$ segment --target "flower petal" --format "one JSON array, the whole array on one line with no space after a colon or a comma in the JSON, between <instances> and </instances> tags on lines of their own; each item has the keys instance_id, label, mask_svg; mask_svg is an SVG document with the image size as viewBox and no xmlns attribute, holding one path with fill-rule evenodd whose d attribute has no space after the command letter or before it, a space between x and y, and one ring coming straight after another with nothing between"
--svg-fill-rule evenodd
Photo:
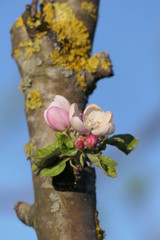
<instances>
[{"instance_id":1,"label":"flower petal","mask_svg":"<svg viewBox=\"0 0 160 240\"><path fill-rule=\"evenodd\" d=\"M104 115L104 111L98 106L95 104L90 104L92 105L88 105L84 111L84 113L86 124L88 120L89 121L98 122L98 121L101 122Z\"/></svg>"},{"instance_id":2,"label":"flower petal","mask_svg":"<svg viewBox=\"0 0 160 240\"><path fill-rule=\"evenodd\" d=\"M102 137L103 136L112 134L115 130L115 125L111 123L107 123L109 124L103 125L103 126L92 130L91 133L96 136L98 137Z\"/></svg>"},{"instance_id":3,"label":"flower petal","mask_svg":"<svg viewBox=\"0 0 160 240\"><path fill-rule=\"evenodd\" d=\"M81 115L79 111L78 106L76 103L73 103L70 107L69 116L70 122L73 129L83 135L83 134L85 135L89 135L90 133L90 132L86 127L82 121L81 119Z\"/></svg>"},{"instance_id":4,"label":"flower petal","mask_svg":"<svg viewBox=\"0 0 160 240\"><path fill-rule=\"evenodd\" d=\"M94 111L98 112L97 111L103 112L103 111L98 105L94 104L89 104L91 105L88 105L84 111L84 114L88 116L88 115L92 114L93 110Z\"/></svg>"},{"instance_id":5,"label":"flower petal","mask_svg":"<svg viewBox=\"0 0 160 240\"><path fill-rule=\"evenodd\" d=\"M47 124L51 127L52 127L48 121L47 116L47 110L45 110L44 113L44 118Z\"/></svg>"},{"instance_id":6,"label":"flower petal","mask_svg":"<svg viewBox=\"0 0 160 240\"><path fill-rule=\"evenodd\" d=\"M109 111L108 111L104 113L101 124L99 125L101 126L105 125L109 123L112 123L113 121L113 113Z\"/></svg>"},{"instance_id":7,"label":"flower petal","mask_svg":"<svg viewBox=\"0 0 160 240\"><path fill-rule=\"evenodd\" d=\"M71 120L74 114L78 114L77 115L79 114L80 115L78 108L78 105L76 103L72 103L74 104L71 104L69 111L69 119Z\"/></svg>"},{"instance_id":8,"label":"flower petal","mask_svg":"<svg viewBox=\"0 0 160 240\"><path fill-rule=\"evenodd\" d=\"M48 109L46 113L46 117L48 122L51 127L52 128L56 131L63 131L67 129L70 125L69 118L69 113L63 109L56 106L53 106Z\"/></svg>"},{"instance_id":9,"label":"flower petal","mask_svg":"<svg viewBox=\"0 0 160 240\"><path fill-rule=\"evenodd\" d=\"M63 109L67 111L69 111L70 106L70 102L64 97L60 95L56 95L53 102L49 105L48 109L53 106L56 106Z\"/></svg>"}]
</instances>

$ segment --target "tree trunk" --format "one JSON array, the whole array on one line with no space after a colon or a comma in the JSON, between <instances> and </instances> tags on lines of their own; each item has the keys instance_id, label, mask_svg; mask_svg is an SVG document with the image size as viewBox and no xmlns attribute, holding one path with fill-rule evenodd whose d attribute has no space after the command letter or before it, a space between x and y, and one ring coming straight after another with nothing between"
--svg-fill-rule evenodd
<instances>
[{"instance_id":1,"label":"tree trunk","mask_svg":"<svg viewBox=\"0 0 160 240\"><path fill-rule=\"evenodd\" d=\"M33 0L31 5L27 5L24 13L13 25L11 29L12 47L12 54L16 61L22 78L21 89L25 97L25 108L30 137L29 143L26 147L26 152L29 159L30 153L34 151L48 143L53 142L55 138L53 130L49 129L44 120L43 115L44 111L53 100L55 95L63 95L71 102L77 102L82 110L83 110L87 102L89 94L94 90L97 81L101 78L112 75L112 67L107 53L101 53L90 58L93 39L97 18L99 0L81 1L83 0L56 0L52 2L45 0L41 2L39 12L37 8L38 1ZM100 235L97 235L98 228L95 219L96 202L95 189L95 171L92 167L87 167L81 172L74 171L68 165L66 170L58 176L53 178L45 177L41 177L37 174L33 174L33 180L35 200L34 204L31 206L23 202L18 202L15 207L17 215L21 221L35 229L39 240L68 240L72 239L81 240L87 240L102 239ZM34 161L31 157L31 165L33 166Z\"/></svg>"}]
</instances>

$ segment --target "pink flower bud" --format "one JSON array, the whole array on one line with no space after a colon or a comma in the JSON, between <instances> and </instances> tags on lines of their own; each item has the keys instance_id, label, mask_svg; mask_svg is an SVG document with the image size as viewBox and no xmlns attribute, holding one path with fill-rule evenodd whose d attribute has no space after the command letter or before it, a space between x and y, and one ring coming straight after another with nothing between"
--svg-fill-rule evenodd
<instances>
[{"instance_id":1,"label":"pink flower bud","mask_svg":"<svg viewBox=\"0 0 160 240\"><path fill-rule=\"evenodd\" d=\"M51 107L45 111L44 116L45 114L45 119L48 125L56 131L63 131L67 129L70 125L69 117L69 113L63 109L56 106L52 106L54 107Z\"/></svg>"},{"instance_id":2,"label":"pink flower bud","mask_svg":"<svg viewBox=\"0 0 160 240\"><path fill-rule=\"evenodd\" d=\"M92 135L88 136L86 136L86 137L85 141L86 139L86 144L88 148L93 148L97 145L98 141L98 138L96 136Z\"/></svg>"},{"instance_id":3,"label":"pink flower bud","mask_svg":"<svg viewBox=\"0 0 160 240\"><path fill-rule=\"evenodd\" d=\"M48 108L44 111L44 117L47 124L56 131L63 131L68 129L70 125L69 116L69 112L70 104L68 100L64 97L59 95L56 95L53 102L52 101Z\"/></svg>"},{"instance_id":4,"label":"pink flower bud","mask_svg":"<svg viewBox=\"0 0 160 240\"><path fill-rule=\"evenodd\" d=\"M84 141L80 139L76 142L75 146L76 144L76 147L80 150L84 148Z\"/></svg>"}]
</instances>

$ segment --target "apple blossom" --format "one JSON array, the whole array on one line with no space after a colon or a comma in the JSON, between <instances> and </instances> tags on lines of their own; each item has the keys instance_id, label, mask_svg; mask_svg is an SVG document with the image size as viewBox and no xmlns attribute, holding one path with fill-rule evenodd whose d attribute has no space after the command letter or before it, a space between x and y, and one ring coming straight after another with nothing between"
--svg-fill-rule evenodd
<instances>
[{"instance_id":1,"label":"apple blossom","mask_svg":"<svg viewBox=\"0 0 160 240\"><path fill-rule=\"evenodd\" d=\"M83 135L88 135L92 134L98 137L100 137L114 133L115 127L113 123L113 116L112 112L105 112L99 107L95 104L92 104L90 105L84 110L83 117L79 111L78 106L76 103L74 103L70 106L69 115L69 116L72 128L76 131Z\"/></svg>"},{"instance_id":2,"label":"apple blossom","mask_svg":"<svg viewBox=\"0 0 160 240\"><path fill-rule=\"evenodd\" d=\"M72 128L76 131L83 135L88 135L90 134L90 130L88 129L87 128L84 123L84 116L83 114L79 112L78 105L75 103L73 103L70 107L69 113L69 117Z\"/></svg>"},{"instance_id":3,"label":"apple blossom","mask_svg":"<svg viewBox=\"0 0 160 240\"><path fill-rule=\"evenodd\" d=\"M107 144L115 146L125 153L128 154L134 149L137 143L138 139L129 134L121 134L110 137L107 136L113 133L115 129L113 122L113 115L111 111L105 112L96 104L92 104L85 108L83 113L80 112L76 103L71 104L65 97L56 94L54 100L44 112L44 117L47 124L58 133L55 134L57 141L44 146L43 148L39 149L31 156L35 159L33 171L39 172L41 176L47 176L54 177L62 173L66 167L66 163L71 164L69 165L78 171L81 164L83 170L87 164L91 168L92 163L102 169L108 176L116 177L117 175L115 167L118 164L108 157L101 154L101 151L106 148ZM64 159L64 161L60 161L60 159Z\"/></svg>"},{"instance_id":4,"label":"apple blossom","mask_svg":"<svg viewBox=\"0 0 160 240\"><path fill-rule=\"evenodd\" d=\"M70 103L69 102L65 97L58 95L56 95L54 99L54 100L44 112L44 117L46 122L50 127L56 131L61 131L59 132L66 130L70 127L69 114Z\"/></svg>"},{"instance_id":5,"label":"apple blossom","mask_svg":"<svg viewBox=\"0 0 160 240\"><path fill-rule=\"evenodd\" d=\"M86 141L86 145L88 148L92 148L96 147L96 146L98 142L98 137L95 136L91 134L90 136L86 136L85 141Z\"/></svg>"}]
</instances>

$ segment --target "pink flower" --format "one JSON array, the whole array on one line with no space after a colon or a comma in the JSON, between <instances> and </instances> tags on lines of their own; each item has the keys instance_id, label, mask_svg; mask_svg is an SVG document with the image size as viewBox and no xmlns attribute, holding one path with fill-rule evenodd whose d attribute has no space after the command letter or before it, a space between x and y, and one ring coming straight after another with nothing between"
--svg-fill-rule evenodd
<instances>
[{"instance_id":1,"label":"pink flower","mask_svg":"<svg viewBox=\"0 0 160 240\"><path fill-rule=\"evenodd\" d=\"M58 95L56 95L54 99L54 100L44 112L44 117L46 122L50 127L56 131L63 131L69 128L70 127L69 114L70 103L69 102L65 97Z\"/></svg>"},{"instance_id":2,"label":"pink flower","mask_svg":"<svg viewBox=\"0 0 160 240\"><path fill-rule=\"evenodd\" d=\"M84 141L82 140L78 140L75 145L75 146L80 150L84 148Z\"/></svg>"},{"instance_id":3,"label":"pink flower","mask_svg":"<svg viewBox=\"0 0 160 240\"><path fill-rule=\"evenodd\" d=\"M98 137L97 137L93 135L89 135L91 136L86 136L86 140L85 138L86 142L86 144L88 148L92 148L96 147L96 146L98 142Z\"/></svg>"},{"instance_id":4,"label":"pink flower","mask_svg":"<svg viewBox=\"0 0 160 240\"><path fill-rule=\"evenodd\" d=\"M114 133L115 127L113 123L113 116L112 112L105 112L95 104L92 104L88 106L85 110L83 114L83 119L78 109L78 105L75 103L73 103L70 107L69 116L72 128L76 131L83 135L88 135L92 134L98 137L100 137Z\"/></svg>"}]
</instances>

